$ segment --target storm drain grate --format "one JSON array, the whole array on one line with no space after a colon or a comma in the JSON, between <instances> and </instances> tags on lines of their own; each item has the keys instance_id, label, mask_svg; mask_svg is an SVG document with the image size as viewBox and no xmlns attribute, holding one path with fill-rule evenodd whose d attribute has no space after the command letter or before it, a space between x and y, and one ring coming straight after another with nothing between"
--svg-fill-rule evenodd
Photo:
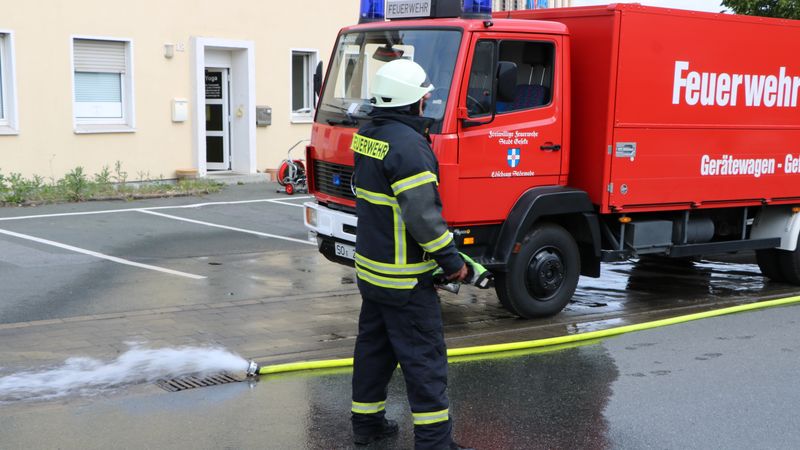
<instances>
[{"instance_id":1,"label":"storm drain grate","mask_svg":"<svg viewBox=\"0 0 800 450\"><path fill-rule=\"evenodd\" d=\"M167 379L158 380L157 383L160 387L170 392L176 392L196 388L213 386L242 381L242 380L223 372L223 373L203 377L189 376Z\"/></svg>"}]
</instances>

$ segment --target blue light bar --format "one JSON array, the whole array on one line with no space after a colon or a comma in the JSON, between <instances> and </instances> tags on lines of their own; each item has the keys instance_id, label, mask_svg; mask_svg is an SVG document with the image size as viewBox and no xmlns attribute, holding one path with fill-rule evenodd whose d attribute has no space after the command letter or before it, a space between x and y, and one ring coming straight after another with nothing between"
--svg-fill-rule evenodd
<instances>
[{"instance_id":1,"label":"blue light bar","mask_svg":"<svg viewBox=\"0 0 800 450\"><path fill-rule=\"evenodd\" d=\"M384 21L385 17L385 0L361 0L359 23L380 21Z\"/></svg>"},{"instance_id":2,"label":"blue light bar","mask_svg":"<svg viewBox=\"0 0 800 450\"><path fill-rule=\"evenodd\" d=\"M548 8L548 1L546 0L526 0L526 9L544 9Z\"/></svg>"},{"instance_id":3,"label":"blue light bar","mask_svg":"<svg viewBox=\"0 0 800 450\"><path fill-rule=\"evenodd\" d=\"M474 17L478 16L483 17L488 16L490 17L492 13L492 0L464 0L463 6L464 16L467 17Z\"/></svg>"}]
</instances>

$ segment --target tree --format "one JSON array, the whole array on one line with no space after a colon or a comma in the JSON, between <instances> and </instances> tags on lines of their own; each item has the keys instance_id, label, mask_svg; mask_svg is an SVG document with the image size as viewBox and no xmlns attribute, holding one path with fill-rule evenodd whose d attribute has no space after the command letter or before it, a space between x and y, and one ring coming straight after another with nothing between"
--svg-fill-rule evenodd
<instances>
[{"instance_id":1,"label":"tree","mask_svg":"<svg viewBox=\"0 0 800 450\"><path fill-rule=\"evenodd\" d=\"M800 0L722 0L722 5L729 8L738 14L761 16L792 19L800 19Z\"/></svg>"}]
</instances>

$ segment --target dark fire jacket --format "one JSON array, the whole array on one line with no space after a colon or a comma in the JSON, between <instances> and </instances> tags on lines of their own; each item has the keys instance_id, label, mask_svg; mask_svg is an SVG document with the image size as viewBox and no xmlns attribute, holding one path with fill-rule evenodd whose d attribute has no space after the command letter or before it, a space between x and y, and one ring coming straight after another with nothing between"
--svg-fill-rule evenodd
<instances>
[{"instance_id":1,"label":"dark fire jacket","mask_svg":"<svg viewBox=\"0 0 800 450\"><path fill-rule=\"evenodd\" d=\"M457 272L463 264L442 215L442 206L438 191L438 163L431 149L427 133L428 119L394 111L377 110L369 123L363 125L353 137L351 145L355 158L354 181L358 222L355 261L360 290L369 298L400 302L407 300L411 291L421 282L429 282L431 273L439 265L447 275Z\"/></svg>"}]
</instances>

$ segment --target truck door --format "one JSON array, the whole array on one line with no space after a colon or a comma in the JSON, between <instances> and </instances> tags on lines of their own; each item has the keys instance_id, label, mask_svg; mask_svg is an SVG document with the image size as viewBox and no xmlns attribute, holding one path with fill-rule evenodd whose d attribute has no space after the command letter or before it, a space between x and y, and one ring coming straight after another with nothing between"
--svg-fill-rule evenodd
<instances>
[{"instance_id":1,"label":"truck door","mask_svg":"<svg viewBox=\"0 0 800 450\"><path fill-rule=\"evenodd\" d=\"M519 196L530 187L559 184L559 177L562 173L563 143L561 93L560 58L562 38L557 36L504 33L483 34L474 39L459 97L459 197L462 204L458 211L474 209L475 201L484 198L481 208L483 221L503 220ZM517 79L513 101L493 101L498 60L516 63Z\"/></svg>"}]
</instances>

